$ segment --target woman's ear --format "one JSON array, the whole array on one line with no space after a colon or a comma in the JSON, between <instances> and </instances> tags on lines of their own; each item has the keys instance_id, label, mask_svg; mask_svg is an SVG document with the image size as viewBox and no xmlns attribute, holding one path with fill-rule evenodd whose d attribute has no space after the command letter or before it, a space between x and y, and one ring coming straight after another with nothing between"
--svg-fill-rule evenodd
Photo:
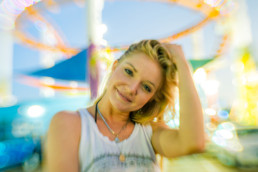
<instances>
[{"instance_id":1,"label":"woman's ear","mask_svg":"<svg viewBox=\"0 0 258 172\"><path fill-rule=\"evenodd\" d=\"M118 64L118 60L115 60L112 65L112 72L115 70Z\"/></svg>"}]
</instances>

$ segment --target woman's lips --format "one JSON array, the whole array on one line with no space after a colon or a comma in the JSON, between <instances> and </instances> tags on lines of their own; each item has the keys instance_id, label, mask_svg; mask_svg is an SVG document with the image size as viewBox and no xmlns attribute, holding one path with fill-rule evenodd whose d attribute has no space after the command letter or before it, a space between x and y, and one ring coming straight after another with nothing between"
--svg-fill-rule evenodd
<instances>
[{"instance_id":1,"label":"woman's lips","mask_svg":"<svg viewBox=\"0 0 258 172\"><path fill-rule=\"evenodd\" d=\"M128 102L132 102L132 100L131 100L125 96L117 89L118 94L119 94L122 99Z\"/></svg>"}]
</instances>

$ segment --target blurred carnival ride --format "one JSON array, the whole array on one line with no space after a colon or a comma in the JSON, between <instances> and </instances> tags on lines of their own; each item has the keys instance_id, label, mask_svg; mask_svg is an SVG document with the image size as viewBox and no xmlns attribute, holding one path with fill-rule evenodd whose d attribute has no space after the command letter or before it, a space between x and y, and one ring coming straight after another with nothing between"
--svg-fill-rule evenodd
<instances>
[{"instance_id":1,"label":"blurred carnival ride","mask_svg":"<svg viewBox=\"0 0 258 172\"><path fill-rule=\"evenodd\" d=\"M1 4L2 10L0 10L1 22L3 23L2 28L7 29L14 29L15 36L21 43L39 51L47 51L49 55L50 53L55 54L44 60L43 64L44 68L50 68L55 64L55 60L63 57L70 58L80 52L80 49L71 47L65 43L62 32L54 27L55 25L51 23L40 13L48 8L51 10L60 8L64 3L68 3L71 1L59 0L30 0L26 1L21 0L19 1L3 0ZM199 12L203 15L203 19L197 23L170 36L158 39L162 42L171 42L190 34L193 33L201 28L211 21L220 21L225 19L235 7L235 3L230 0L196 0L192 1L182 0L175 0L171 1L167 0L163 1L155 0L158 2L182 6ZM96 61L102 61L108 66L113 58L111 53L125 50L128 45L122 45L111 47L104 45L105 41L101 40L100 47L95 53L94 58L87 57L90 59L89 68L90 72L88 72L89 77L90 78L85 77L85 82L92 84L86 79L94 78L95 71L91 69L91 65L93 69L97 69ZM30 19L38 28L42 30L48 35L52 37L50 41L39 41L26 32L25 23ZM219 57L225 52L229 38L229 33L225 31L221 37L221 42L216 52L214 52L214 55L208 62L207 59L201 60L192 60L194 64L202 64L202 65ZM77 89L75 87L62 83L61 85L54 82L57 86L54 86L36 78L25 77L23 81L29 83L27 84L33 83L39 86L54 88L54 90L62 90L63 88L75 90ZM75 3L80 4L85 2L81 0L76 0ZM103 25L99 25L99 30L103 29ZM78 90L82 90L82 88L78 88ZM86 55L90 56L92 55L88 54ZM209 69L205 70L209 72Z\"/></svg>"}]
</instances>

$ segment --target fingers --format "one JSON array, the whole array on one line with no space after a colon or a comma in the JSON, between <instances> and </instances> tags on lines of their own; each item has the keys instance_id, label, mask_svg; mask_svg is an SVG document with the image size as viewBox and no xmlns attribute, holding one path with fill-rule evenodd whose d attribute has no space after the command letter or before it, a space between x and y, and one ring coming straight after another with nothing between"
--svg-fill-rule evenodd
<instances>
[{"instance_id":1,"label":"fingers","mask_svg":"<svg viewBox=\"0 0 258 172\"><path fill-rule=\"evenodd\" d=\"M168 51L172 56L176 58L178 56L184 56L183 49L182 51L182 46L178 44L172 44L164 43L163 45Z\"/></svg>"},{"instance_id":2,"label":"fingers","mask_svg":"<svg viewBox=\"0 0 258 172\"><path fill-rule=\"evenodd\" d=\"M181 45L177 44L163 43L161 44L168 48L175 47L181 47Z\"/></svg>"}]
</instances>

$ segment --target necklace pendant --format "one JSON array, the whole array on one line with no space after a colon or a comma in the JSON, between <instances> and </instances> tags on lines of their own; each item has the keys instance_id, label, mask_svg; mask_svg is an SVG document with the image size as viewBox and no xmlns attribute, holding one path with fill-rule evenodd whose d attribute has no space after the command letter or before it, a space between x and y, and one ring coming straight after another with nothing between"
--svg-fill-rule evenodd
<instances>
[{"instance_id":1,"label":"necklace pendant","mask_svg":"<svg viewBox=\"0 0 258 172\"><path fill-rule=\"evenodd\" d=\"M121 162L125 162L125 156L122 154L120 154L119 159Z\"/></svg>"},{"instance_id":2,"label":"necklace pendant","mask_svg":"<svg viewBox=\"0 0 258 172\"><path fill-rule=\"evenodd\" d=\"M116 135L115 140L115 142L118 143L121 141L119 139Z\"/></svg>"}]
</instances>

